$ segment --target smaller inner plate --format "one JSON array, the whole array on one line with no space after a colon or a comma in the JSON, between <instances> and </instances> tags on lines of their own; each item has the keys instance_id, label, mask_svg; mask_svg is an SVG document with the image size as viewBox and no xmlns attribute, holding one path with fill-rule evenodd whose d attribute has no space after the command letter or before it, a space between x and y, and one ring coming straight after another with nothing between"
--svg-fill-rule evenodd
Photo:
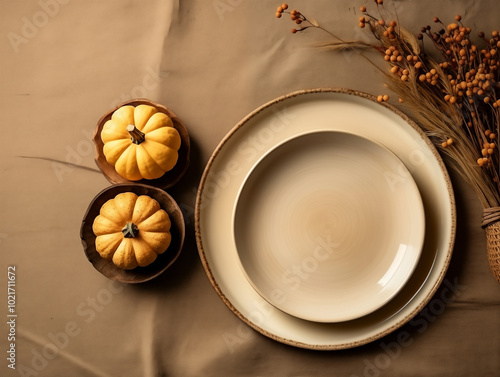
<instances>
[{"instance_id":1,"label":"smaller inner plate","mask_svg":"<svg viewBox=\"0 0 500 377\"><path fill-rule=\"evenodd\" d=\"M241 188L235 204L233 216L233 235L240 262L247 279L261 296L278 309L299 318L317 322L338 322L359 318L380 308L396 295L410 277L419 259L424 240L425 226L424 210L419 191L409 171L393 153L379 144L354 134L334 131L317 131L292 138L279 145L262 158L250 172Z\"/></svg>"}]
</instances>

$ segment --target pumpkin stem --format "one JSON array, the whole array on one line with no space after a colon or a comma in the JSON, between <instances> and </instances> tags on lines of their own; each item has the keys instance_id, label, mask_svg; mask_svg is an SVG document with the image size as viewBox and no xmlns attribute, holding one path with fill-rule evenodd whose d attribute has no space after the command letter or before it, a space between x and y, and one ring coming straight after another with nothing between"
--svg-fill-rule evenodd
<instances>
[{"instance_id":1,"label":"pumpkin stem","mask_svg":"<svg viewBox=\"0 0 500 377\"><path fill-rule=\"evenodd\" d=\"M137 227L134 223L128 222L122 230L123 236L126 238L134 238L138 236L139 231Z\"/></svg>"},{"instance_id":2,"label":"pumpkin stem","mask_svg":"<svg viewBox=\"0 0 500 377\"><path fill-rule=\"evenodd\" d=\"M145 134L136 128L134 125L130 124L129 124L126 129L130 134L132 139L132 142L136 144L139 144L145 141Z\"/></svg>"}]
</instances>

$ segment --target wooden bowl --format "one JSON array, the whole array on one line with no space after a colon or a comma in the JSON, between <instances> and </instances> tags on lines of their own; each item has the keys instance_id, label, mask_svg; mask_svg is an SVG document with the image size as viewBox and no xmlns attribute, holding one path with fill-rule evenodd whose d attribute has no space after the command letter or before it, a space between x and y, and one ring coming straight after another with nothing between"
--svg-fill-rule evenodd
<instances>
[{"instance_id":1,"label":"wooden bowl","mask_svg":"<svg viewBox=\"0 0 500 377\"><path fill-rule=\"evenodd\" d=\"M109 187L100 192L93 200L90 204L84 216L81 227L80 234L85 253L88 259L97 270L105 276L113 280L125 283L140 283L153 279L165 271L176 260L180 253L184 242L185 234L185 224L182 212L173 198L163 190L151 186L140 184L118 184ZM125 192L132 192L138 195L147 195L156 200L160 205L169 215L171 222L171 230L172 240L167 250L162 254L158 255L157 259L151 264L145 267L140 267L130 270L121 269L115 265L110 261L103 259L97 251L95 245L96 236L93 232L92 227L95 218L99 215L100 209L105 202L113 198L118 194Z\"/></svg>"},{"instance_id":2,"label":"wooden bowl","mask_svg":"<svg viewBox=\"0 0 500 377\"><path fill-rule=\"evenodd\" d=\"M93 141L96 147L96 151L95 162L104 175L112 184L129 183L137 183L149 185L162 188L169 188L179 181L186 171L189 165L190 143L189 135L187 129L177 115L163 105L152 102L146 99L134 99L121 104L106 114L99 120L93 136ZM150 180L144 179L137 181L128 180L118 174L113 165L109 164L106 159L103 150L104 144L100 137L104 124L111 119L112 114L119 108L126 105L138 106L142 104L153 106L160 112L164 113L172 119L174 127L179 133L181 138L181 145L178 154L178 160L173 169L167 172L160 178Z\"/></svg>"}]
</instances>

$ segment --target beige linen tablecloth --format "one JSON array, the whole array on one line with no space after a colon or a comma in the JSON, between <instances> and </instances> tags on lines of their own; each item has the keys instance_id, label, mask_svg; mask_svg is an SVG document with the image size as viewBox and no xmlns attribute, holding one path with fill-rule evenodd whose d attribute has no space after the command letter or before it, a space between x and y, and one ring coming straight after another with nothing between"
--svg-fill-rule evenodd
<instances>
[{"instance_id":1,"label":"beige linen tablecloth","mask_svg":"<svg viewBox=\"0 0 500 377\"><path fill-rule=\"evenodd\" d=\"M250 111L275 98L296 90L323 87L343 87L373 94L386 93L381 74L358 54L324 52L310 47L327 36L315 30L292 36L292 21L273 17L279 2L242 0L141 0L86 1L74 0L4 1L0 2L1 114L0 250L0 316L0 376L145 376L193 377L202 376L500 376L500 286L490 274L486 259L484 234L480 227L481 207L472 190L451 171L457 204L457 242L445 282L455 288L456 296L446 304L424 308L415 321L368 345L349 350L324 352L305 350L278 343L249 328L226 307L211 285L201 265L194 236L194 200L201 175L209 157L225 134ZM184 211L187 228L186 242L179 260L160 277L140 285L123 285L104 278L87 262L79 237L80 224L89 203L98 192L110 185L94 164L94 147L90 140L98 118L120 102L142 96L169 106L185 122L192 140L191 164L187 175L169 191ZM500 26L498 18L500 7L496 1L400 1L386 2L386 9L396 10L401 24L416 33L435 16L450 22L457 13L475 30L488 32ZM357 25L361 1L297 0L289 5L310 15L344 39L358 39L367 36ZM15 317L8 317L8 266L15 274ZM400 347L387 347L398 341L403 333L407 338Z\"/></svg>"}]
</instances>

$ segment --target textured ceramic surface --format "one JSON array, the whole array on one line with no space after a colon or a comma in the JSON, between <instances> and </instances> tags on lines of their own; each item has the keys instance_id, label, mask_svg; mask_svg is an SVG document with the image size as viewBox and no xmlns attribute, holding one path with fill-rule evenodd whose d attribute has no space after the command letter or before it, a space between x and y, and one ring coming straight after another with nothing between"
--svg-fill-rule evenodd
<instances>
[{"instance_id":1,"label":"textured ceramic surface","mask_svg":"<svg viewBox=\"0 0 500 377\"><path fill-rule=\"evenodd\" d=\"M261 159L244 182L236 202L234 218L234 239L243 270L252 285L269 303L289 314L308 320L322 322L339 322L361 317L377 309L389 301L404 285L417 265L424 239L425 226L423 206L418 189L408 170L394 154L379 144L353 134L343 132L322 131L304 134L284 142Z\"/></svg>"},{"instance_id":2,"label":"textured ceramic surface","mask_svg":"<svg viewBox=\"0 0 500 377\"><path fill-rule=\"evenodd\" d=\"M207 165L200 184L196 207L196 233L200 256L208 277L224 303L247 324L264 335L281 342L303 348L331 350L355 347L375 340L399 328L417 314L433 296L443 279L448 267L452 253L456 229L455 202L452 188L444 164L430 141L414 123L395 109L387 105L377 103L373 96L344 89L318 89L292 93L265 104L247 116L229 132L216 149ZM323 323L301 319L279 310L263 299L249 282L240 266L238 255L232 235L234 207L239 190L249 172L264 155L284 141L301 134L319 130L342 131L352 133L380 143L396 154L410 172L419 189L425 210L425 240L420 259L414 272L407 283L393 299L379 309L361 318L339 323Z\"/></svg>"}]
</instances>

